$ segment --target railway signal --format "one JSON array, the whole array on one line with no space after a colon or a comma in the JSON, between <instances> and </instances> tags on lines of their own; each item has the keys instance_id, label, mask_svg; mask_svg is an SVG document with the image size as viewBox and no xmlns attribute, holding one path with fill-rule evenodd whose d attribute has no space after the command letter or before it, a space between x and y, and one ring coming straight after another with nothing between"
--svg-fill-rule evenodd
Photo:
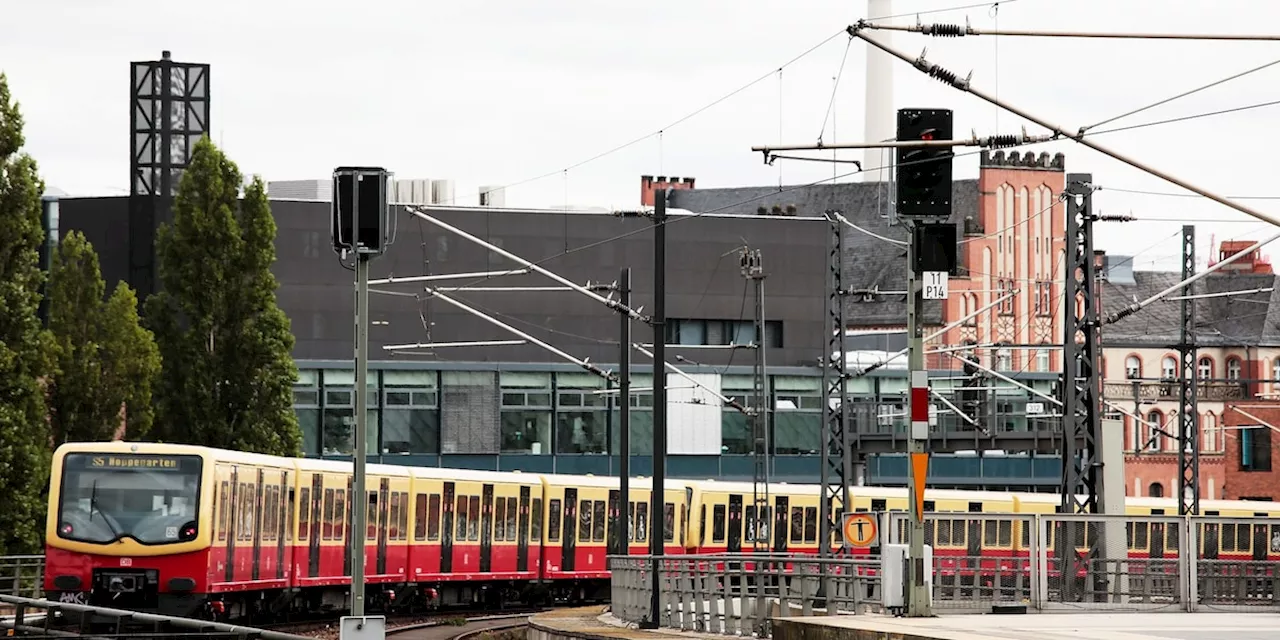
<instances>
[{"instance_id":1,"label":"railway signal","mask_svg":"<svg viewBox=\"0 0 1280 640\"><path fill-rule=\"evenodd\" d=\"M333 173L333 196L331 208L331 232L333 247L343 261L348 253L354 254L356 295L354 356L356 369L355 392L356 419L354 439L351 523L351 531L365 532L369 498L366 490L365 471L367 460L367 399L369 262L374 258L383 254L392 242L388 234L389 211L388 194L391 174L381 167L347 167L336 168ZM365 607L365 560L363 534L356 533L349 542L351 563L351 618L363 619ZM368 628L362 625L359 638L376 637ZM350 636L344 621L343 638Z\"/></svg>"}]
</instances>

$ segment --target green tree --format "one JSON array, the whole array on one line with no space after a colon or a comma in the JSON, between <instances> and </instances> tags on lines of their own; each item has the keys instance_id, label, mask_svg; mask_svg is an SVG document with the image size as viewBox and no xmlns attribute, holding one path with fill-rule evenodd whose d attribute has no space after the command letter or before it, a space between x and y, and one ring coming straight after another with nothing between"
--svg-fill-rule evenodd
<instances>
[{"instance_id":1,"label":"green tree","mask_svg":"<svg viewBox=\"0 0 1280 640\"><path fill-rule=\"evenodd\" d=\"M27 154L18 152L24 144L23 123L18 104L12 100L6 75L0 73L0 496L4 496L5 508L0 509L0 554L34 552L40 547L49 477L50 439L42 380L50 373L51 361L48 355L52 344L37 315L43 276L39 263L39 249L44 240L40 199L44 189L35 161Z\"/></svg>"},{"instance_id":2,"label":"green tree","mask_svg":"<svg viewBox=\"0 0 1280 640\"><path fill-rule=\"evenodd\" d=\"M152 423L151 388L160 368L159 353L151 333L140 325L135 294L125 282L119 283L109 300L104 300L105 283L101 277L98 258L92 246L80 232L73 231L60 242L50 270L48 288L50 329L56 345L57 372L49 386L50 417L54 442L110 440L120 427L122 407L127 419L126 432L132 440L146 435Z\"/></svg>"},{"instance_id":3,"label":"green tree","mask_svg":"<svg viewBox=\"0 0 1280 640\"><path fill-rule=\"evenodd\" d=\"M294 340L288 319L276 304L277 283L270 269L275 259L274 244L276 229L262 181L256 177L239 199L242 176L238 169L207 137L198 142L175 199L173 223L159 229L157 244L161 290L146 301L146 320L154 330L163 360L163 372L156 390L157 419L153 431L154 439L282 455L299 455L301 435L292 406L292 387L298 375L292 356Z\"/></svg>"}]
</instances>

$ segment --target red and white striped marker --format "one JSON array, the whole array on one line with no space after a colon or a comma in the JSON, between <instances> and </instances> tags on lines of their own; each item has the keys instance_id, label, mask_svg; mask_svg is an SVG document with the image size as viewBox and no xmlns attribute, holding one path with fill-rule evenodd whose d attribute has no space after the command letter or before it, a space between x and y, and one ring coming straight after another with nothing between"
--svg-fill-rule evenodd
<instances>
[{"instance_id":1,"label":"red and white striped marker","mask_svg":"<svg viewBox=\"0 0 1280 640\"><path fill-rule=\"evenodd\" d=\"M924 370L916 370L911 372L910 379L911 385L909 410L911 421L911 428L910 437L913 439L924 440L928 438L930 404L929 406L929 391L928 372Z\"/></svg>"}]
</instances>

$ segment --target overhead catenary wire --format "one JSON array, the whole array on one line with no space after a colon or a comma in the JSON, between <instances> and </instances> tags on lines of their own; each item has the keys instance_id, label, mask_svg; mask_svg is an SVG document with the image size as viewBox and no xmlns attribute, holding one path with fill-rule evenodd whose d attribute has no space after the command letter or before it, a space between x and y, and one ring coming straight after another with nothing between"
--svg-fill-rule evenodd
<instances>
[{"instance_id":1,"label":"overhead catenary wire","mask_svg":"<svg viewBox=\"0 0 1280 640\"><path fill-rule=\"evenodd\" d=\"M1086 31L1013 29L977 29L968 24L963 25L942 23L907 25L891 25L864 20L860 24L867 29L910 32L939 37L989 36L1008 36L1117 39L1180 40L1237 41L1280 41L1280 34L1251 34L1128 32L1090 32Z\"/></svg>"},{"instance_id":2,"label":"overhead catenary wire","mask_svg":"<svg viewBox=\"0 0 1280 640\"><path fill-rule=\"evenodd\" d=\"M1127 112L1081 128L1081 132L1131 116L1194 94L1239 78L1265 69L1280 63L1280 58L1272 61L1198 87Z\"/></svg>"},{"instance_id":3,"label":"overhead catenary wire","mask_svg":"<svg viewBox=\"0 0 1280 640\"><path fill-rule=\"evenodd\" d=\"M861 28L862 24L849 27L850 32L875 47L910 64L917 69L955 88L973 95L1060 135L1066 135L1064 128L994 97L975 87L967 80L959 80L955 74L921 57L914 59L866 35ZM1232 208L1274 225L1280 226L1280 218L1233 201L1136 160L1093 141L1082 134L1067 136L1082 144L1142 171L1146 172ZM1186 280L1175 285L1138 305L1131 305L1105 319L1103 324L1114 322L1139 310L1144 306L1197 280L1241 257L1245 252L1241 252ZM1280 237L1276 235L1253 246L1250 251Z\"/></svg>"}]
</instances>

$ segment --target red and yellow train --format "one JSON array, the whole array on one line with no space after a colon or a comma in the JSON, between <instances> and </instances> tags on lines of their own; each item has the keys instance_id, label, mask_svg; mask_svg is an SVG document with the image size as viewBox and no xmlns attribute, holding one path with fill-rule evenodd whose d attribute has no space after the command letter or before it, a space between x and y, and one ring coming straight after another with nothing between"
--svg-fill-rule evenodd
<instances>
[{"instance_id":1,"label":"red and yellow train","mask_svg":"<svg viewBox=\"0 0 1280 640\"><path fill-rule=\"evenodd\" d=\"M624 516L617 478L468 470L371 464L367 466L368 524L364 532L351 532L352 476L350 463L276 457L182 445L111 442L65 444L54 455L47 523L45 589L50 599L188 616L238 617L347 609L352 535L363 535L369 610L388 610L408 606L607 599L609 555L615 527L627 522L630 552L643 555L649 550L650 479L633 478ZM690 554L751 551L760 536L772 552L817 553L819 543L819 488L813 485L777 483L769 486L771 508L757 519L751 483L667 480L662 527L666 554ZM973 514L928 527L936 556L1026 557L1030 538L1022 522L981 514L1052 513L1057 505L1053 495L931 490L926 493L927 510ZM1270 536L1242 524L1201 538L1205 557L1278 558ZM901 488L855 487L851 511L906 511L906 492ZM1141 523L1129 529L1130 554L1148 555L1176 548L1175 533ZM1227 517L1280 516L1280 503L1203 501L1202 510ZM1128 499L1131 514L1177 513L1172 499Z\"/></svg>"}]
</instances>

